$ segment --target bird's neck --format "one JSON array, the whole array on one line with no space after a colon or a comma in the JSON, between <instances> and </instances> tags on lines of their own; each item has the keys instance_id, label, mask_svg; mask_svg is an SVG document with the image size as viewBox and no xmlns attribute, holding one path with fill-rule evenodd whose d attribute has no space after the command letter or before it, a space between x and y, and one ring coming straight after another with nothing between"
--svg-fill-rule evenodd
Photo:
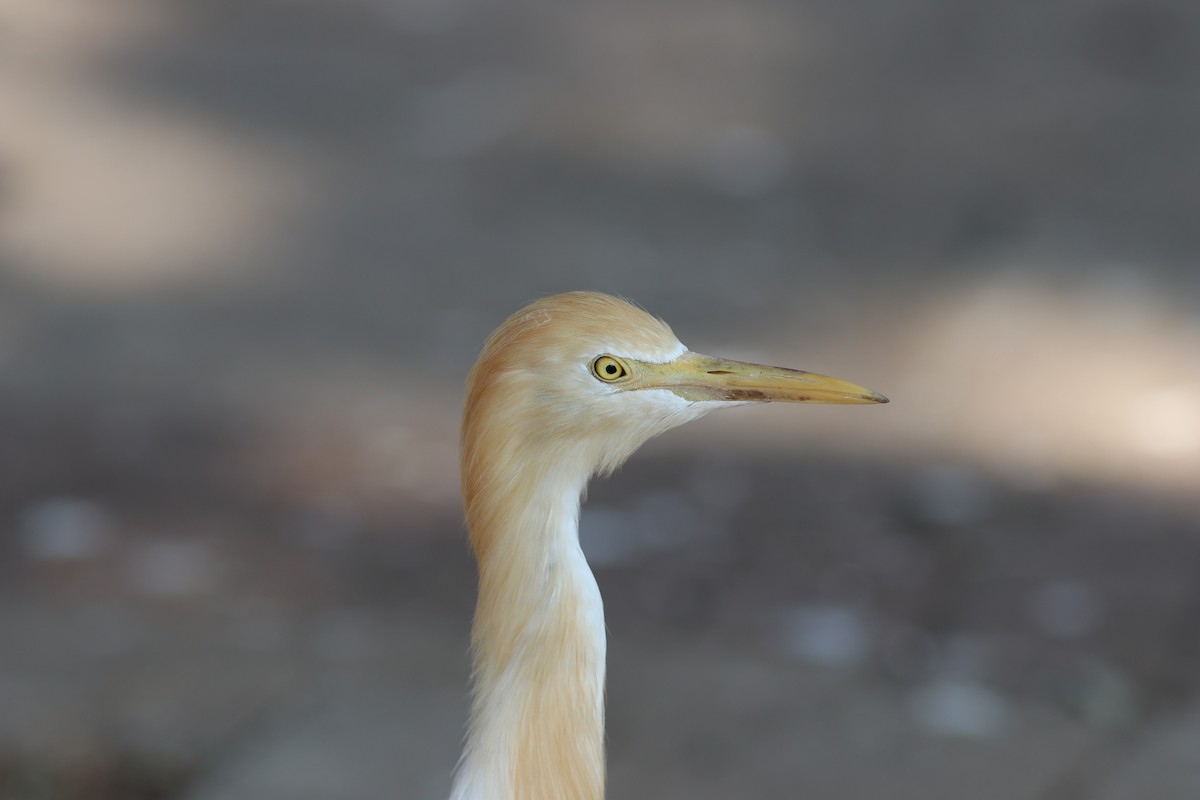
<instances>
[{"instance_id":1,"label":"bird's neck","mask_svg":"<svg viewBox=\"0 0 1200 800\"><path fill-rule=\"evenodd\" d=\"M470 731L451 800L601 800L604 793L604 685L606 644L601 596L578 542L579 497L587 478L568 479L562 470L546 470L518 482L489 480L476 484L466 497L468 523L477 554L480 584L473 634L474 690Z\"/></svg>"}]
</instances>

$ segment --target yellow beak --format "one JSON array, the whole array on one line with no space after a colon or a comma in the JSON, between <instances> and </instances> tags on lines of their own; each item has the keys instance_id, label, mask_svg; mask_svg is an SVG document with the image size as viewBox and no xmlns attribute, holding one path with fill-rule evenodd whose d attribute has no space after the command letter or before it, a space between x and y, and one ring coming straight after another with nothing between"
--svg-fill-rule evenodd
<instances>
[{"instance_id":1,"label":"yellow beak","mask_svg":"<svg viewBox=\"0 0 1200 800\"><path fill-rule=\"evenodd\" d=\"M661 364L639 363L634 388L664 388L689 401L728 401L863 404L889 402L886 397L863 387L837 378L793 369L721 359L688 352L673 361Z\"/></svg>"}]
</instances>

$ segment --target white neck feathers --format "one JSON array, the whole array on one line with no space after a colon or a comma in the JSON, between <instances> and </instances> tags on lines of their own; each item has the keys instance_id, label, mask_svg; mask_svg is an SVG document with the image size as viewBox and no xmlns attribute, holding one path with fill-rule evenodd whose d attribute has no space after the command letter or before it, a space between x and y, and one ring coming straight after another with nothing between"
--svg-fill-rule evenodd
<instances>
[{"instance_id":1,"label":"white neck feathers","mask_svg":"<svg viewBox=\"0 0 1200 800\"><path fill-rule=\"evenodd\" d=\"M474 686L470 731L451 800L601 800L604 792L603 703L606 646L601 596L578 542L579 497L584 481L543 474L540 482L522 481L503 487L509 491L501 496L485 491L468 498L468 520L479 561L480 587L473 634Z\"/></svg>"}]
</instances>

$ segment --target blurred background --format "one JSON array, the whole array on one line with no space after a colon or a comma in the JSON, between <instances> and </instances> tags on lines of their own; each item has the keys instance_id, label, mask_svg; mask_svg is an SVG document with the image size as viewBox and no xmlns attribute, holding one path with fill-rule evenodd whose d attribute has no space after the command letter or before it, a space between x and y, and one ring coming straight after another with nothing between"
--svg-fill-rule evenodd
<instances>
[{"instance_id":1,"label":"blurred background","mask_svg":"<svg viewBox=\"0 0 1200 800\"><path fill-rule=\"evenodd\" d=\"M488 332L523 302L580 287L620 293L665 318L693 350L833 373L890 395L889 407L763 407L719 414L650 443L618 475L593 487L581 531L609 609L611 795L618 798L1195 800L1200 787L1200 8L1190 0L1067 0L1063 2L549 0L4 0L0 23L0 799L320 800L446 797L461 738L474 575L460 520L455 449L463 380Z\"/></svg>"}]
</instances>

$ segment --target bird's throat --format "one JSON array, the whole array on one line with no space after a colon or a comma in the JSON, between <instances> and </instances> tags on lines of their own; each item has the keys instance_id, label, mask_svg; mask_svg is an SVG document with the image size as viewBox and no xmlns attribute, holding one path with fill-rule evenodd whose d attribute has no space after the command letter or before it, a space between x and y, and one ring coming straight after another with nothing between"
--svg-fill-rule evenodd
<instances>
[{"instance_id":1,"label":"bird's throat","mask_svg":"<svg viewBox=\"0 0 1200 800\"><path fill-rule=\"evenodd\" d=\"M600 593L578 543L579 486L551 479L525 488L521 500L468 497L468 521L479 561L480 588L473 634L475 678L471 728L452 800L601 800L604 792L604 713L605 635Z\"/></svg>"}]
</instances>

